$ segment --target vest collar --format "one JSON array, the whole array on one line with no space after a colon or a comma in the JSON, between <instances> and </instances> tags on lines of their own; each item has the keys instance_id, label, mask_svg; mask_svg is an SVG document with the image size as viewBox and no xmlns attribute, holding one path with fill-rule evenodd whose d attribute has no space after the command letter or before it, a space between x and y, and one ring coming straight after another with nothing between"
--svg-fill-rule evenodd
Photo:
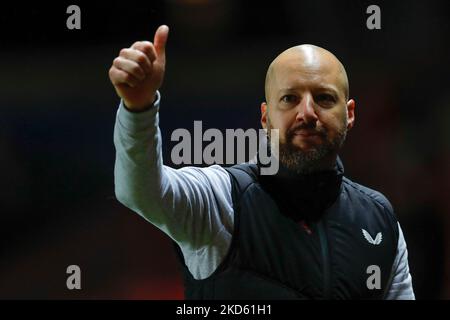
<instances>
[{"instance_id":1,"label":"vest collar","mask_svg":"<svg viewBox=\"0 0 450 320\"><path fill-rule=\"evenodd\" d=\"M326 209L330 207L336 200L340 192L342 180L344 173L344 167L340 158L338 156L334 169L330 170L301 175L297 174L288 174L287 168L281 168L277 174L273 175L258 175L258 180L263 188L275 201L281 213L297 221L303 220L310 221L315 221L320 219L323 215Z\"/></svg>"}]
</instances>

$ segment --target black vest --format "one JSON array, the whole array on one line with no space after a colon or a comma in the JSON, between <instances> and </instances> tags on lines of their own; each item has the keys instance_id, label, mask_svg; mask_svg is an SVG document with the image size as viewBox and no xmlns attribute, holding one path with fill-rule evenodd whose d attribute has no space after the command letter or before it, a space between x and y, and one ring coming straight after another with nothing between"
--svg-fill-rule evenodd
<instances>
[{"instance_id":1,"label":"black vest","mask_svg":"<svg viewBox=\"0 0 450 320\"><path fill-rule=\"evenodd\" d=\"M287 199L283 200L282 192L276 192L269 177L259 175L258 165L242 164L227 169L231 177L234 214L234 230L231 246L223 262L211 276L203 280L195 280L185 265L177 245L177 251L183 267L186 299L383 299L390 281L391 271L396 254L398 238L398 225L391 206L387 199L380 193L355 183L344 177L342 165L338 159L337 174L309 181L306 185L313 185L312 189L299 190L299 198L307 199L299 205L291 205ZM310 201L313 193L321 194L320 201ZM376 288L378 274L380 287Z\"/></svg>"}]
</instances>

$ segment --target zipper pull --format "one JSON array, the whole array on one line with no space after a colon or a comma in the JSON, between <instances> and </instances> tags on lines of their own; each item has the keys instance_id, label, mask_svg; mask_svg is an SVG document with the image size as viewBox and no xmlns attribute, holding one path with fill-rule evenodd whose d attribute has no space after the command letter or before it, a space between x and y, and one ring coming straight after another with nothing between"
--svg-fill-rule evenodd
<instances>
[{"instance_id":1,"label":"zipper pull","mask_svg":"<svg viewBox=\"0 0 450 320\"><path fill-rule=\"evenodd\" d=\"M299 225L303 228L308 235L311 235L313 233L311 229L305 221L306 220L301 220L300 222L299 220Z\"/></svg>"}]
</instances>

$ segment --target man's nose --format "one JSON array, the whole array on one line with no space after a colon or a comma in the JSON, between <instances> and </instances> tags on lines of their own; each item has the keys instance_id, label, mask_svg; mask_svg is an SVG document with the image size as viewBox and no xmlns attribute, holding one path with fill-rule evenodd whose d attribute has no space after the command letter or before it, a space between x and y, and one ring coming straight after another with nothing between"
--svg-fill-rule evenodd
<instances>
[{"instance_id":1,"label":"man's nose","mask_svg":"<svg viewBox=\"0 0 450 320\"><path fill-rule=\"evenodd\" d=\"M315 123L318 119L316 112L315 114L314 105L314 101L313 97L309 94L308 95L304 95L301 101L298 105L297 107L298 109L296 117L296 121L300 122L311 123Z\"/></svg>"}]
</instances>

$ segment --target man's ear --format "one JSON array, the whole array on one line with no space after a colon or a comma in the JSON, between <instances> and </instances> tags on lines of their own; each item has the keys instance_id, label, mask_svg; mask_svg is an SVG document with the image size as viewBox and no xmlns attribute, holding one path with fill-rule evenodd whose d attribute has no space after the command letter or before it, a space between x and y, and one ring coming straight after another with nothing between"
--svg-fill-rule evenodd
<instances>
[{"instance_id":1,"label":"man's ear","mask_svg":"<svg viewBox=\"0 0 450 320\"><path fill-rule=\"evenodd\" d=\"M347 103L347 114L348 118L347 129L349 130L354 126L355 118L355 108L356 104L354 100L352 99L350 99Z\"/></svg>"},{"instance_id":2,"label":"man's ear","mask_svg":"<svg viewBox=\"0 0 450 320\"><path fill-rule=\"evenodd\" d=\"M264 129L266 129L267 125L267 115L268 107L266 103L267 102L262 102L261 105L261 124Z\"/></svg>"}]
</instances>

